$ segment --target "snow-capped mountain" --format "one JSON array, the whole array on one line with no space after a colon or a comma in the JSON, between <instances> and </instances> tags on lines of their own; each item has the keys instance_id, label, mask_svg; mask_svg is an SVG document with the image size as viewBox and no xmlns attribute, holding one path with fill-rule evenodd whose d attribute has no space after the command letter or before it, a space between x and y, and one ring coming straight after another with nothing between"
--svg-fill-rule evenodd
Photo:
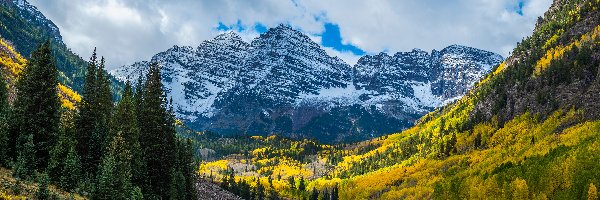
<instances>
[{"instance_id":1,"label":"snow-capped mountain","mask_svg":"<svg viewBox=\"0 0 600 200\"><path fill-rule=\"evenodd\" d=\"M295 137L312 137L327 142L360 140L399 131L409 126L422 115L461 96L493 66L501 62L502 57L493 53L473 48L455 45L430 53L416 49L410 52L401 52L391 56L384 53L362 57L355 66L350 66L340 59L329 55L306 35L283 24L269 30L249 43L244 42L235 32L225 33L202 43L196 48L175 46L152 57L150 61L139 62L113 70L112 74L122 80L128 79L133 82L146 72L151 61L161 63L163 80L169 97L173 98L177 116L193 128L200 130L210 130L225 134L245 133L252 134L280 133Z\"/></svg>"},{"instance_id":2,"label":"snow-capped mountain","mask_svg":"<svg viewBox=\"0 0 600 200\"><path fill-rule=\"evenodd\" d=\"M12 5L14 5L18 8L17 10L22 18L26 19L30 22L35 24L42 28L47 30L48 33L50 33L54 40L54 41L62 43L62 37L60 34L59 28L50 20L45 17L35 6L31 5L28 1L24 0L12 0Z\"/></svg>"}]
</instances>

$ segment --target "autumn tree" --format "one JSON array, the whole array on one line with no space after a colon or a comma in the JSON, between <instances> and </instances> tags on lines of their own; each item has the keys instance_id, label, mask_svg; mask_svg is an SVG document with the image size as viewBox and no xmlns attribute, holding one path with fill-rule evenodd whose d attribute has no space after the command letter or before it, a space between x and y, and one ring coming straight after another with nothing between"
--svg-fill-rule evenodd
<instances>
[{"instance_id":1,"label":"autumn tree","mask_svg":"<svg viewBox=\"0 0 600 200\"><path fill-rule=\"evenodd\" d=\"M592 183L591 182L588 188L587 195L588 200L597 200L598 198L597 190L596 186Z\"/></svg>"}]
</instances>

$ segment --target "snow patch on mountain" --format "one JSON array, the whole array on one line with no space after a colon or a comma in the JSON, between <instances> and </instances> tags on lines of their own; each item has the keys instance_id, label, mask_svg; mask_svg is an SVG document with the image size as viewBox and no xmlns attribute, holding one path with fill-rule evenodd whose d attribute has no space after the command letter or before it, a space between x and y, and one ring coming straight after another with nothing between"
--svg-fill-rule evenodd
<instances>
[{"instance_id":1,"label":"snow patch on mountain","mask_svg":"<svg viewBox=\"0 0 600 200\"><path fill-rule=\"evenodd\" d=\"M244 131L257 128L266 131L277 125L279 118L286 115L292 122L292 128L287 131L296 131L304 126L309 126L313 118L331 111L342 112L347 108L358 106L368 110L374 107L379 112L390 117L410 122L435 108L456 100L464 94L495 65L501 63L502 57L493 53L465 46L453 45L438 51L427 52L417 49L407 52L399 52L391 56L385 53L364 56L353 67L338 58L330 56L316 43L304 34L285 25L281 25L268 31L249 43L244 42L239 35L233 32L224 33L210 40L204 41L197 48L175 46L154 56L148 61L144 61L110 71L117 79L134 81L147 72L149 63L155 62L162 66L161 71L167 95L172 98L177 116L197 128L210 130L237 129ZM336 113L352 121L370 111L353 116Z\"/></svg>"}]
</instances>

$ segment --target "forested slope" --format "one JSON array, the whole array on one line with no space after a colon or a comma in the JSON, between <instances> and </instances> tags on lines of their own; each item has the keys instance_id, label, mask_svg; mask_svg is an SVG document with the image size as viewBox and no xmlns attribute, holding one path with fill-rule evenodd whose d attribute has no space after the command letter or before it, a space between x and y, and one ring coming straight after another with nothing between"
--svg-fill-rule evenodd
<instances>
[{"instance_id":1,"label":"forested slope","mask_svg":"<svg viewBox=\"0 0 600 200\"><path fill-rule=\"evenodd\" d=\"M600 0L560 1L556 0L545 15L539 19L533 34L520 42L506 61L497 66L464 97L457 102L429 114L421 119L416 126L404 132L350 145L317 145L315 154L297 159L284 152L303 152L307 147L301 143L283 148L256 149L249 154L201 164L199 173L238 191L240 182L249 182L252 188L265 190L268 195L296 198L355 199L396 199L400 198L439 199L483 199L487 198L510 199L570 199L597 198L597 187L600 183L600 137L600 82L598 72L600 65Z\"/></svg>"}]
</instances>

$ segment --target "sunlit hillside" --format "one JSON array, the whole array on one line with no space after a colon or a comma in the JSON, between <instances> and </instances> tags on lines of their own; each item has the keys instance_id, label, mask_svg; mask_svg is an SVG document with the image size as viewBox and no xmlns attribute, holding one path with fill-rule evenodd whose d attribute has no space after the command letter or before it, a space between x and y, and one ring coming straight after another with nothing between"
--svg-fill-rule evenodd
<instances>
[{"instance_id":1,"label":"sunlit hillside","mask_svg":"<svg viewBox=\"0 0 600 200\"><path fill-rule=\"evenodd\" d=\"M545 15L539 19L533 34L518 44L509 58L490 73L467 95L455 103L444 107L423 117L416 126L403 132L360 143L332 146L315 144L316 154L305 155L307 141L294 143L276 148L258 148L247 153L232 155L224 159L200 164L199 174L242 196L248 184L251 190L264 190L268 194L297 199L317 197L327 199L394 199L402 198L417 199L572 199L597 198L597 187L600 183L600 151L600 118L599 109L600 79L598 74L600 65L600 0L579 1L556 1ZM272 140L272 138L257 138L257 140Z\"/></svg>"},{"instance_id":2,"label":"sunlit hillside","mask_svg":"<svg viewBox=\"0 0 600 200\"><path fill-rule=\"evenodd\" d=\"M15 87L16 82L18 79L19 75L25 66L27 61L23 56L16 52L14 48L10 43L10 42L0 38L0 64L2 67L2 76L7 83L7 87L9 88L9 101L14 101ZM69 87L62 84L58 83L57 88L61 103L64 108L71 109L75 109L77 103L81 102L82 97L76 92L69 88Z\"/></svg>"}]
</instances>

